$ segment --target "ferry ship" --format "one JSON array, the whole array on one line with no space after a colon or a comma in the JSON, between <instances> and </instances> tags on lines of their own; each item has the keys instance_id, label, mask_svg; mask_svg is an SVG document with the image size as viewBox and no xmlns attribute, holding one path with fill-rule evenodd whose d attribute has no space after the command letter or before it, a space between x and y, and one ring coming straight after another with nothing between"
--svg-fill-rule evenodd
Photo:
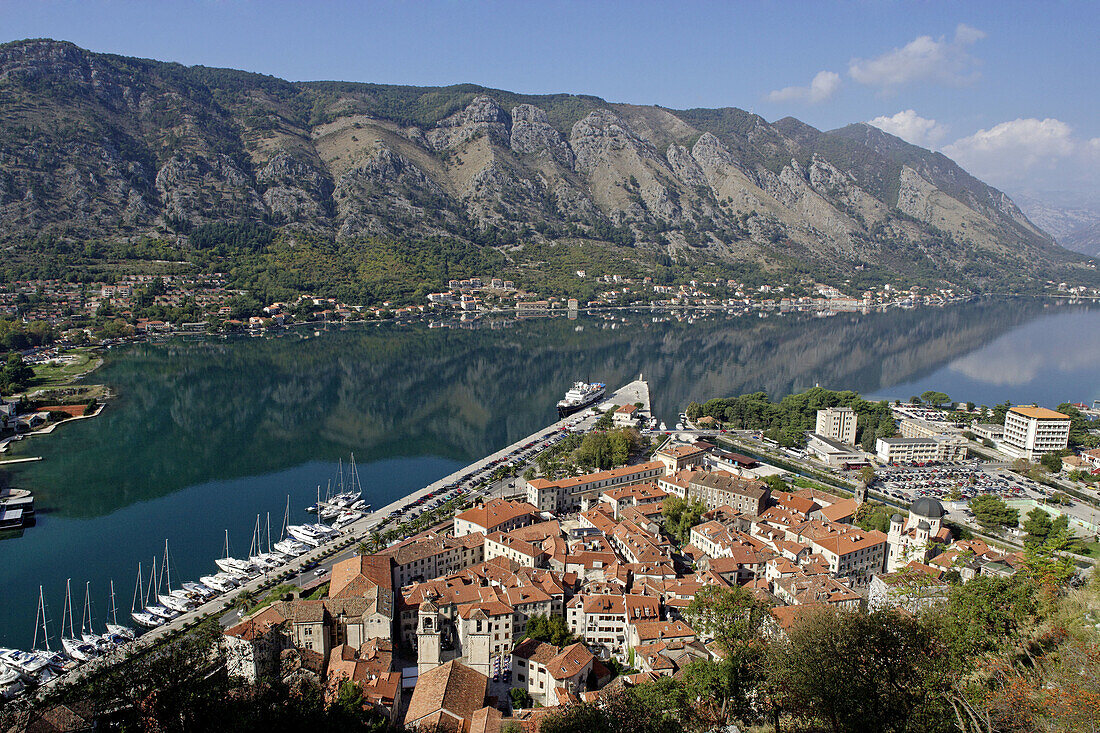
<instances>
[{"instance_id":1,"label":"ferry ship","mask_svg":"<svg viewBox=\"0 0 1100 733\"><path fill-rule=\"evenodd\" d=\"M607 386L603 383L594 383L576 382L566 394L564 399L557 403L558 417L563 418L580 411L594 404L603 398Z\"/></svg>"}]
</instances>

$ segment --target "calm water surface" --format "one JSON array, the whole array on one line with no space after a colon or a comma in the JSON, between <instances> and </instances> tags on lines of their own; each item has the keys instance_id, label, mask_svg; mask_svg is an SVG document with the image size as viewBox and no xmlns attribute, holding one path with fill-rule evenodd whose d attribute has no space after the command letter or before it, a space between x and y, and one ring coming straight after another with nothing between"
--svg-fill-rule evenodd
<instances>
[{"instance_id":1,"label":"calm water surface","mask_svg":"<svg viewBox=\"0 0 1100 733\"><path fill-rule=\"evenodd\" d=\"M557 318L449 329L397 324L357 326L323 332L291 331L272 338L182 341L137 345L114 352L93 379L110 385L118 396L99 418L62 427L52 435L23 441L4 457L42 456L45 460L0 471L0 482L35 489L39 520L23 537L0 542L0 646L30 646L39 584L45 587L52 634L57 635L66 578L72 578L80 609L85 581L90 581L96 618L102 622L110 579L114 578L120 613L128 614L138 562L148 563L170 540L174 578L191 579L213 571L228 528L233 552L246 553L258 512L278 532L289 493L293 522L302 520L318 486L336 475L338 460L354 452L367 499L378 507L540 428L555 418L554 405L573 380L591 378L617 386L643 373L651 385L656 413L671 424L686 402L762 390L776 397L817 385L903 399L932 387L980 403L1029 400L1048 405L1100 398L1100 308L1026 302L971 303L958 307L819 318L803 314L704 319L691 323L636 314L618 320Z\"/></svg>"}]
</instances>

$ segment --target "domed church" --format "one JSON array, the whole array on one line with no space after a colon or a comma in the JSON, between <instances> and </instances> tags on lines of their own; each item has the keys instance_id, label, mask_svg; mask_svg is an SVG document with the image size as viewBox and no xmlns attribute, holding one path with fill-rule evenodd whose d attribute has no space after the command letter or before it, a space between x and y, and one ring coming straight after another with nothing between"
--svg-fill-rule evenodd
<instances>
[{"instance_id":1,"label":"domed church","mask_svg":"<svg viewBox=\"0 0 1100 733\"><path fill-rule=\"evenodd\" d=\"M922 497L913 501L909 508L909 518L906 522L900 514L894 514L891 519L888 537L887 572L893 572L914 560L924 563L934 554L932 545L944 545L949 543L951 538L950 530L941 523L946 513L942 505L938 500L928 497Z\"/></svg>"}]
</instances>

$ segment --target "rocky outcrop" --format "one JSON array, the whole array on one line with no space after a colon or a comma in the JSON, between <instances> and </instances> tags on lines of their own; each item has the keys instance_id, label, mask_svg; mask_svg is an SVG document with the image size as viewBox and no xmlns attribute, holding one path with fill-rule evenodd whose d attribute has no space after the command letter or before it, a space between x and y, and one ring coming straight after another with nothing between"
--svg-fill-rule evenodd
<instances>
[{"instance_id":1,"label":"rocky outcrop","mask_svg":"<svg viewBox=\"0 0 1100 733\"><path fill-rule=\"evenodd\" d=\"M383 143L377 143L367 157L340 177L335 186L333 197L340 226L339 235L344 237L362 235L378 236L399 233L404 226L422 225L436 232L436 224L447 200L444 190L410 160Z\"/></svg>"},{"instance_id":2,"label":"rocky outcrop","mask_svg":"<svg viewBox=\"0 0 1100 733\"><path fill-rule=\"evenodd\" d=\"M165 219L194 224L236 218L254 218L263 216L264 206L248 175L227 155L216 155L211 159L180 154L172 157L159 169L155 181L156 188L161 200Z\"/></svg>"},{"instance_id":3,"label":"rocky outcrop","mask_svg":"<svg viewBox=\"0 0 1100 733\"><path fill-rule=\"evenodd\" d=\"M277 222L297 222L328 218L331 212L330 202L334 186L327 173L292 157L287 152L279 152L270 159L266 165L257 172L256 181L262 192L263 202Z\"/></svg>"},{"instance_id":4,"label":"rocky outcrop","mask_svg":"<svg viewBox=\"0 0 1100 733\"><path fill-rule=\"evenodd\" d=\"M495 100L487 96L477 96L465 109L442 120L436 128L426 133L426 138L433 149L437 151L452 149L479 135L485 135L493 144L505 146L509 145L511 120L508 115Z\"/></svg>"},{"instance_id":5,"label":"rocky outcrop","mask_svg":"<svg viewBox=\"0 0 1100 733\"><path fill-rule=\"evenodd\" d=\"M524 104L513 108L511 113L512 123L510 142L510 147L513 151L522 155L536 155L549 157L569 169L573 168L575 161L573 153L556 129L549 124L546 112L532 105Z\"/></svg>"},{"instance_id":6,"label":"rocky outcrop","mask_svg":"<svg viewBox=\"0 0 1100 733\"><path fill-rule=\"evenodd\" d=\"M683 145L671 144L666 153L666 157L671 168L678 178L689 186L698 187L708 187L709 184L705 175L688 150Z\"/></svg>"}]
</instances>

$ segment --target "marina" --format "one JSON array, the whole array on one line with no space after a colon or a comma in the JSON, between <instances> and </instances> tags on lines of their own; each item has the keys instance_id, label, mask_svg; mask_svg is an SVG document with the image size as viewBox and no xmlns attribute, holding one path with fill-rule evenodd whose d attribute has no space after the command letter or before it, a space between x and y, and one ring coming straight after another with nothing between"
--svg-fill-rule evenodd
<instances>
[{"instance_id":1,"label":"marina","mask_svg":"<svg viewBox=\"0 0 1100 733\"><path fill-rule=\"evenodd\" d=\"M53 652L42 587L40 591L34 643L30 652L0 648L0 693L8 697L24 693L30 687L52 684L75 671L90 671L98 665L111 663L117 656L182 630L198 619L221 612L243 594L251 594L271 584L276 573L282 578L312 565L335 549L342 549L368 538L371 532L400 513L433 496L476 498L480 493L472 487L503 462L522 454L531 455L531 447L548 440L555 440L586 416L573 414L371 513L368 504L357 510L357 517L341 528L318 521L311 524L289 525L291 499L288 495L281 539L272 543L269 516L265 534L257 514L248 560L230 556L230 531L225 531L224 555L213 562L221 571L172 588L171 557L166 539L162 558L153 557L146 577L139 562L130 617L137 626L137 631L118 623L113 579L110 600L111 622L104 625L106 634L95 633L89 581L85 581L85 593L79 636L74 625L71 579L67 579L65 598L60 625L60 652ZM309 507L321 514L335 506L346 510L361 501L362 487L353 457L345 474L343 461L338 464L337 494ZM610 396L609 401L643 405L642 411L650 410L649 385L639 377ZM26 660L20 668L10 667L3 659ZM43 631L40 650L38 629Z\"/></svg>"}]
</instances>

